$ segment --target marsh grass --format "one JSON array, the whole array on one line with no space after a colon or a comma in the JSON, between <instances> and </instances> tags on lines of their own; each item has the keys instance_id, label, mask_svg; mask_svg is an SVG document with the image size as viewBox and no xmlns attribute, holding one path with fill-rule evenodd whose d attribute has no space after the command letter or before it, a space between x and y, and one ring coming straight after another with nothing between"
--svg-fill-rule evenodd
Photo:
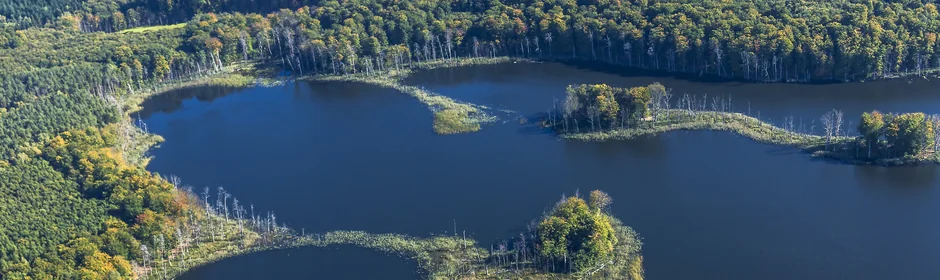
<instances>
[{"instance_id":1,"label":"marsh grass","mask_svg":"<svg viewBox=\"0 0 940 280\"><path fill-rule=\"evenodd\" d=\"M167 25L151 26L147 26L127 29L116 32L120 34L131 33L136 33L149 32L165 30L177 29L185 27L187 23L178 23L180 24Z\"/></svg>"},{"instance_id":2,"label":"marsh grass","mask_svg":"<svg viewBox=\"0 0 940 280\"><path fill-rule=\"evenodd\" d=\"M563 133L559 136L565 139L588 141L624 140L647 135L653 135L666 132L680 130L700 130L729 131L762 143L792 147L799 149L816 157L828 158L846 163L859 164L898 165L926 162L938 162L937 157L913 157L882 159L868 159L859 155L860 148L854 138L845 136L831 137L828 142L825 136L803 133L778 127L753 117L738 113L707 111L691 111L676 109L663 110L654 120L642 122L631 127L601 131L580 133Z\"/></svg>"},{"instance_id":3,"label":"marsh grass","mask_svg":"<svg viewBox=\"0 0 940 280\"><path fill-rule=\"evenodd\" d=\"M466 66L498 64L502 63L517 62L532 62L529 60L502 56L500 57L474 57L468 58L446 59L441 59L416 63L411 67L415 69L428 70L441 68L462 67Z\"/></svg>"},{"instance_id":4,"label":"marsh grass","mask_svg":"<svg viewBox=\"0 0 940 280\"><path fill-rule=\"evenodd\" d=\"M243 71L253 69L254 64L248 63L232 65L225 67L220 71L203 75L185 80L174 81L161 83L153 86L149 89L144 91L134 92L122 97L121 105L126 114L130 114L141 110L140 104L149 97L175 90L205 86L215 86L235 88L242 88L257 85L264 85L263 80Z\"/></svg>"},{"instance_id":5,"label":"marsh grass","mask_svg":"<svg viewBox=\"0 0 940 280\"><path fill-rule=\"evenodd\" d=\"M511 250L500 253L492 252L480 246L476 241L456 236L434 236L421 238L398 234L374 234L361 231L336 231L323 234L309 235L296 238L291 247L325 247L347 245L371 249L388 254L392 254L415 260L427 279L610 279L620 279L643 280L643 275L641 250L642 242L634 230L615 218L610 217L619 241L616 245L610 259L600 263L593 269L575 273L550 273L535 268L541 265L531 260L519 261L519 254ZM515 261L510 261L498 264L493 260L500 257L506 260L515 257Z\"/></svg>"},{"instance_id":6,"label":"marsh grass","mask_svg":"<svg viewBox=\"0 0 940 280\"><path fill-rule=\"evenodd\" d=\"M440 134L460 133L478 131L482 123L494 122L497 117L489 115L486 111L488 107L470 103L460 102L448 97L418 87L401 84L399 77L404 74L400 72L385 76L370 76L362 74L313 77L309 79L320 81L343 81L370 84L393 89L408 94L427 106L431 111L435 112L435 121L434 130ZM446 110L446 113L437 114Z\"/></svg>"},{"instance_id":7,"label":"marsh grass","mask_svg":"<svg viewBox=\"0 0 940 280\"><path fill-rule=\"evenodd\" d=\"M434 117L433 128L435 132L442 135L473 132L480 130L481 127L479 123L470 121L466 112L450 109L446 109L434 113Z\"/></svg>"}]
</instances>

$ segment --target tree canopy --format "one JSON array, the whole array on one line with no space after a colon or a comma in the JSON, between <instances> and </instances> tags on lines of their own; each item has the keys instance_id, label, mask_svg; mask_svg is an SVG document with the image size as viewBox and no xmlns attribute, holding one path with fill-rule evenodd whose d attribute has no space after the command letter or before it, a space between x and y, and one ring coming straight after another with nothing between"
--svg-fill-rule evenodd
<instances>
[{"instance_id":1,"label":"tree canopy","mask_svg":"<svg viewBox=\"0 0 940 280\"><path fill-rule=\"evenodd\" d=\"M542 256L562 264L563 271L582 271L596 266L610 257L618 241L611 223L610 219L600 206L606 206L611 201L607 195L599 191L593 191L589 203L578 197L570 197L562 200L542 219L538 226L539 251Z\"/></svg>"},{"instance_id":2,"label":"tree canopy","mask_svg":"<svg viewBox=\"0 0 940 280\"><path fill-rule=\"evenodd\" d=\"M123 0L82 1L64 0L22 1L8 0L0 2L0 16L19 27L43 26L82 31L111 31L134 27L184 21L210 13L233 13L234 19L220 21L237 32L219 32L217 27L206 34L235 49L232 39L240 37L241 32L278 30L264 33L273 39L288 29L297 47L338 44L344 57L378 56L386 46L403 46L413 56L457 53L478 56L491 53L542 58L574 58L674 72L700 73L765 81L828 79L858 80L883 77L906 73L923 74L927 69L940 67L937 35L940 31L940 15L934 2L924 0L852 1L749 1L745 0L692 2L680 0L619 1L532 0L514 1L424 1L336 0L268 1L229 0L209 1L161 1ZM22 43L17 36L5 36L8 46ZM268 16L235 13L269 12L278 11ZM268 23L258 23L257 19L267 19Z\"/></svg>"}]
</instances>

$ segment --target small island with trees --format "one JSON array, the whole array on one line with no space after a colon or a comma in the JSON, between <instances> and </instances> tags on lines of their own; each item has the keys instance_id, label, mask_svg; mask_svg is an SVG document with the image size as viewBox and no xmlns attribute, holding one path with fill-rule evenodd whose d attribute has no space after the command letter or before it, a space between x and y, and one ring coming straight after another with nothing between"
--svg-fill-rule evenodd
<instances>
[{"instance_id":1,"label":"small island with trees","mask_svg":"<svg viewBox=\"0 0 940 280\"><path fill-rule=\"evenodd\" d=\"M554 108L543 121L544 125L552 129L564 139L588 141L620 140L677 130L708 130L729 131L765 143L795 147L817 156L855 164L899 165L931 162L940 164L940 115L929 115L922 113L883 113L876 111L862 114L857 128L858 136L849 136L844 125L843 113L837 109L826 112L818 119L824 134L818 135L802 126L797 127L791 117L781 126L776 126L749 115L732 111L731 98L684 95L678 98L661 84L656 83L646 86L627 88L618 88L603 84L569 86L564 100L555 104Z\"/></svg>"}]
</instances>

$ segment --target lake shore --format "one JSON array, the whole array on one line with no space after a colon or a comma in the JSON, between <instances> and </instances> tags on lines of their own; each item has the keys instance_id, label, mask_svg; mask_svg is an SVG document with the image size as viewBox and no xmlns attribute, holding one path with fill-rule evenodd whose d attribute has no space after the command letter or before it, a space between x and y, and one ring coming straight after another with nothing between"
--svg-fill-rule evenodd
<instances>
[{"instance_id":1,"label":"lake shore","mask_svg":"<svg viewBox=\"0 0 940 280\"><path fill-rule=\"evenodd\" d=\"M635 231L615 218L610 218L615 227L618 240L611 257L590 270L568 273L556 273L543 271L537 267L545 265L533 254L526 258L514 249L497 250L485 248L473 239L455 235L437 235L426 237L419 237L390 233L377 234L368 232L339 230L325 233L300 235L287 229L282 229L281 238L277 245L265 246L258 246L246 249L233 249L229 246L226 254L210 254L194 262L189 269L216 262L228 257L263 251L291 248L320 248L342 246L351 246L374 250L386 254L403 257L416 261L423 277L431 280L456 279L607 279L612 276L621 279L642 280L643 276L641 251L642 243ZM253 235L253 244L257 244L260 237ZM186 272L183 270L170 273L175 276ZM159 279L154 277L163 275L151 275L150 279ZM530 243L526 248L532 248Z\"/></svg>"},{"instance_id":2,"label":"lake shore","mask_svg":"<svg viewBox=\"0 0 940 280\"><path fill-rule=\"evenodd\" d=\"M481 57L477 58L466 58L444 59L414 63L410 68L392 69L380 72L331 75L276 76L273 66L264 66L255 62L249 62L228 66L218 71L187 80L157 85L150 90L132 94L126 97L121 103L125 111L128 115L141 109L140 104L149 97L177 90L202 86L217 86L233 88L245 88L255 86L267 86L279 84L292 80L328 82L351 82L369 84L393 89L411 96L427 106L434 114L434 131L442 135L474 132L480 130L482 124L496 122L496 117L487 113L488 107L465 102L461 102L416 86L405 85L400 82L412 74L414 70L427 70L478 65L488 65L512 62L527 61L508 57Z\"/></svg>"}]
</instances>

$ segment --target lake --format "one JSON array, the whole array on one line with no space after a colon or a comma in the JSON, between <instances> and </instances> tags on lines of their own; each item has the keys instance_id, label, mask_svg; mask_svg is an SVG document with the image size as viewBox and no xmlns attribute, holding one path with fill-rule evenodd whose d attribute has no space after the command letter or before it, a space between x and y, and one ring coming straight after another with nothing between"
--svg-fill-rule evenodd
<instances>
[{"instance_id":1,"label":"lake","mask_svg":"<svg viewBox=\"0 0 940 280\"><path fill-rule=\"evenodd\" d=\"M852 84L806 85L692 81L663 77L613 75L561 65L520 63L433 70L416 74L405 81L461 100L513 111L475 133L440 137L432 132L432 112L411 97L393 90L352 83L291 83L279 87L236 90L201 88L177 91L149 99L140 115L150 131L166 137L148 168L162 174L176 174L195 188L223 186L238 199L276 213L279 221L309 233L343 229L415 235L452 234L454 226L485 245L520 234L526 225L565 194L601 189L613 196L612 212L643 237L646 279L931 279L940 274L940 217L940 179L935 165L886 168L840 164L814 159L795 150L766 145L728 133L698 131L669 133L626 141L591 143L560 141L550 133L517 119L546 112L554 99L563 99L565 86L576 83L606 83L616 86L637 86L659 81L678 94L731 95L735 112L760 111L762 118L773 120L792 115L810 122L830 108L844 109L848 122L867 110L940 112L939 82L898 80ZM184 276L203 279L284 269L284 278L308 278L325 275L309 268L322 260L314 248L307 253L288 256L281 250L219 261ZM375 269L346 274L339 270L327 271L330 279L414 279L414 266L360 249L331 255L334 261L348 264L375 263Z\"/></svg>"}]
</instances>

